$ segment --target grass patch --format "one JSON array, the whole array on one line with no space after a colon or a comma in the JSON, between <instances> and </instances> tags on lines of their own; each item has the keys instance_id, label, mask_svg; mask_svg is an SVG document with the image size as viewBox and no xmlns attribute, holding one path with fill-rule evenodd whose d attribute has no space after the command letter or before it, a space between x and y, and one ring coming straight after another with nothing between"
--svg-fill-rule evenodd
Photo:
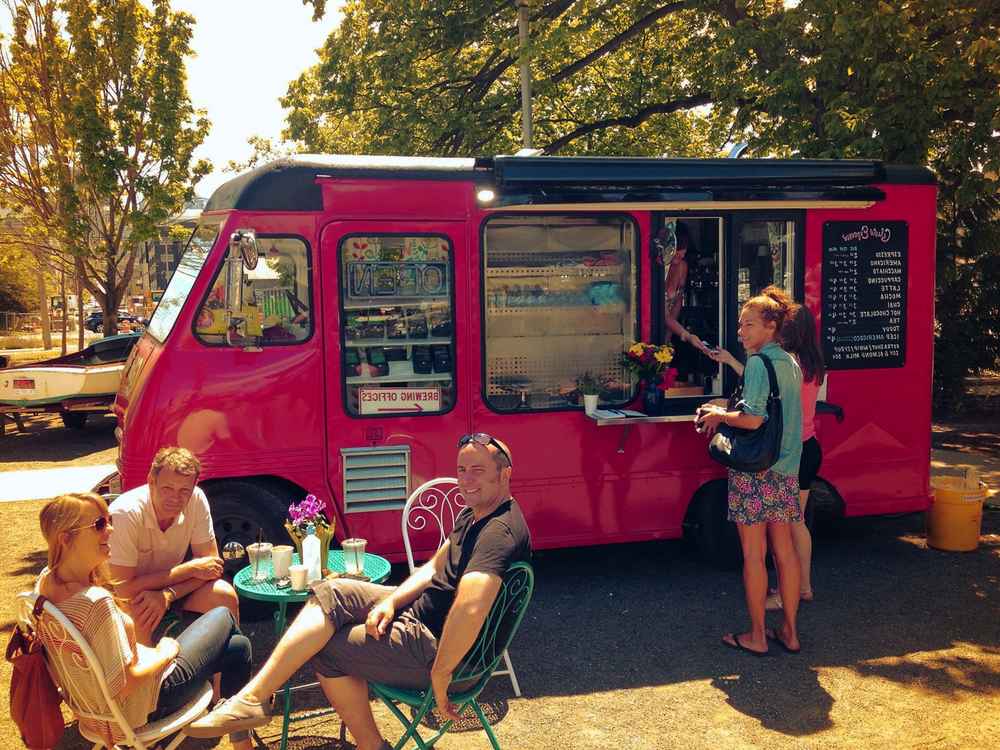
<instances>
[{"instance_id":1,"label":"grass patch","mask_svg":"<svg viewBox=\"0 0 1000 750\"><path fill-rule=\"evenodd\" d=\"M20 335L18 336L0 336L0 350L8 349L35 348L42 346L42 336Z\"/></svg>"}]
</instances>

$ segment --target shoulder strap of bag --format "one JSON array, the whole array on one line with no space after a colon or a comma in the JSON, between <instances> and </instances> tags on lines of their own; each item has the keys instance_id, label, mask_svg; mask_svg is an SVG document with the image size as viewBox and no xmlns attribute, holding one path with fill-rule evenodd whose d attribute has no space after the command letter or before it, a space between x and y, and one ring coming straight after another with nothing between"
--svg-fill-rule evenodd
<instances>
[{"instance_id":1,"label":"shoulder strap of bag","mask_svg":"<svg viewBox=\"0 0 1000 750\"><path fill-rule=\"evenodd\" d=\"M17 625L12 632L6 648L5 656L7 661L12 663L21 656L29 654L37 648L37 637L33 632L23 630L21 626ZM33 609L33 615L37 621L47 598L39 594Z\"/></svg>"},{"instance_id":2,"label":"shoulder strap of bag","mask_svg":"<svg viewBox=\"0 0 1000 750\"><path fill-rule=\"evenodd\" d=\"M775 372L770 358L758 353L752 356L759 356L763 361L768 373L770 391L769 396L773 399L780 399L780 392L777 381Z\"/></svg>"},{"instance_id":3,"label":"shoulder strap of bag","mask_svg":"<svg viewBox=\"0 0 1000 750\"><path fill-rule=\"evenodd\" d=\"M33 617L37 620L41 615L45 602L49 601L47 597L43 595L39 594L33 607Z\"/></svg>"}]
</instances>

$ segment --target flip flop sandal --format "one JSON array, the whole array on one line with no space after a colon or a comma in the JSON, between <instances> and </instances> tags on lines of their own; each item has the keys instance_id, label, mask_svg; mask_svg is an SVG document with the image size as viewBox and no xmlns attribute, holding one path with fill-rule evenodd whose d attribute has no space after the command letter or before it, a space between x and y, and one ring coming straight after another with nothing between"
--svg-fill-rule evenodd
<instances>
[{"instance_id":1,"label":"flip flop sandal","mask_svg":"<svg viewBox=\"0 0 1000 750\"><path fill-rule=\"evenodd\" d=\"M723 637L722 642L726 647L747 653L756 657L767 657L770 653L767 651L757 651L744 646L736 633L726 634L732 638L732 643Z\"/></svg>"},{"instance_id":2,"label":"flip flop sandal","mask_svg":"<svg viewBox=\"0 0 1000 750\"><path fill-rule=\"evenodd\" d=\"M802 648L790 648L780 636L777 630L768 627L765 631L766 638L777 643L784 651L790 654L799 654Z\"/></svg>"}]
</instances>

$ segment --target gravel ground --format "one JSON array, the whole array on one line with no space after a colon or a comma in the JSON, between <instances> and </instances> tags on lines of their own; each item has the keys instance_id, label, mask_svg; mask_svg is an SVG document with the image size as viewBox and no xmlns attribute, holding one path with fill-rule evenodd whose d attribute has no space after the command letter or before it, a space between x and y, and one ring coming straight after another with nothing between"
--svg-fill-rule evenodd
<instances>
[{"instance_id":1,"label":"gravel ground","mask_svg":"<svg viewBox=\"0 0 1000 750\"><path fill-rule=\"evenodd\" d=\"M987 511L980 550L962 555L926 549L921 516L854 520L833 526L817 540L814 583L817 601L802 606L802 655L791 656L774 647L770 657L759 659L722 647L719 636L745 623L739 574L707 568L691 559L680 541L543 552L536 558L537 592L511 652L525 695L516 700L501 677L484 692L503 748L719 748L994 747L1000 724L1000 512ZM293 724L293 748L354 748L337 740L340 724L334 717ZM8 584L25 585L42 560L37 538L5 551ZM444 750L484 750L489 746L482 732L470 730L447 735L438 746ZM245 622L259 660L269 653L275 639L270 622ZM10 503L0 506L0 522L10 529L36 514L39 503ZM297 694L297 711L322 706L321 695L313 691ZM58 750L89 748L71 725ZM261 747L278 748L279 724L261 731ZM376 714L387 736L399 736L393 718L381 708ZM13 748L11 730L0 726L0 746ZM190 740L184 747L210 747Z\"/></svg>"},{"instance_id":2,"label":"gravel ground","mask_svg":"<svg viewBox=\"0 0 1000 750\"><path fill-rule=\"evenodd\" d=\"M849 520L827 527L817 538L814 566L815 603L802 605L801 620L803 654L793 657L777 650L762 660L721 647L720 635L746 625L739 573L714 570L693 561L680 541L543 552L536 555L537 593L511 652L525 695L517 700L502 677L494 680L483 695L505 750L564 748L820 748L897 747L941 750L996 747L1000 720L1000 510L985 511L980 549L969 554L940 552L925 547L922 516ZM0 471L113 462L113 419L98 419L81 431L69 431L48 418L30 420L28 435L0 437ZM25 588L45 560L36 519L41 503L0 503L0 522L14 540L3 547L5 604L0 629L10 631L12 592ZM995 425L967 421L935 425L935 468L974 462L1000 488L1000 442ZM290 748L347 750L355 745L339 741L340 722L331 716L293 724ZM475 727L449 734L436 746L444 750L485 750L490 744ZM260 662L274 646L273 627L267 620L245 623ZM89 747L71 724L57 750L80 750ZM301 712L324 704L318 691L297 693L296 708ZM15 730L6 717L0 719L0 747L17 747ZM277 750L280 726L276 722L260 733L260 746ZM387 737L400 736L394 718L380 707L376 715ZM182 748L212 748L212 743L187 740ZM2 663L2 680L9 680L8 664Z\"/></svg>"}]
</instances>

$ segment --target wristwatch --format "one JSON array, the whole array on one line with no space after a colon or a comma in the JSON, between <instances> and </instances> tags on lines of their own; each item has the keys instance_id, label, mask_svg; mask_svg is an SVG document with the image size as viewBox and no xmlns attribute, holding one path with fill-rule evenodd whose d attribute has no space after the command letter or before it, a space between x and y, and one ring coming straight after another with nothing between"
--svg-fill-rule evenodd
<instances>
[{"instance_id":1,"label":"wristwatch","mask_svg":"<svg viewBox=\"0 0 1000 750\"><path fill-rule=\"evenodd\" d=\"M162 590L167 600L167 609L176 601L177 597L176 591L171 587L168 586L163 589Z\"/></svg>"}]
</instances>

